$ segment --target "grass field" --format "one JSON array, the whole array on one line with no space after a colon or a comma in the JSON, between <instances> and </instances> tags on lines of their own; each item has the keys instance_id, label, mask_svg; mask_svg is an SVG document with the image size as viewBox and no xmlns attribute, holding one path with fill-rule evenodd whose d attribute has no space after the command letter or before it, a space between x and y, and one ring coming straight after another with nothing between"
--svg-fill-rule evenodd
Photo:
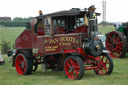
<instances>
[{"instance_id":1,"label":"grass field","mask_svg":"<svg viewBox=\"0 0 128 85\"><path fill-rule=\"evenodd\" d=\"M44 72L42 71L40 65L38 69L38 70L31 75L28 75L22 76L18 74L17 73L14 67L11 66L11 62L8 62L8 59L6 55L3 55L6 63L4 64L6 65L0 65L0 85L127 85L128 79L128 56L127 58L119 59L113 59L114 63L114 69L112 74L108 76L107 75L103 76L97 75L93 71L85 71L85 73L83 79L79 80L73 80L66 78L63 71L50 71ZM4 27L0 27L0 43L2 40L6 40L10 42L13 43L15 39L24 29L23 27L16 28ZM110 26L105 27L107 28L102 28L100 25L99 30L104 34L113 30L114 30L114 27Z\"/></svg>"},{"instance_id":2,"label":"grass field","mask_svg":"<svg viewBox=\"0 0 128 85\"><path fill-rule=\"evenodd\" d=\"M11 67L11 62L8 62L7 56L5 59L6 62L5 65L1 65L0 68L0 85L127 85L128 79L128 58L120 59L113 59L114 63L114 69L112 74L108 76L109 75L99 76L101 75L97 75L92 71L94 70L90 71L85 71L84 77L80 80L73 80L66 78L63 71L62 72L60 71L51 71L43 72L40 67L40 65L37 71L31 75L28 75L22 76L18 74L17 73L14 67Z\"/></svg>"},{"instance_id":3,"label":"grass field","mask_svg":"<svg viewBox=\"0 0 128 85\"><path fill-rule=\"evenodd\" d=\"M6 41L10 43L11 45L12 48L14 42L15 42L16 37L26 28L24 27L0 27L0 44L2 41ZM1 46L0 48L1 50Z\"/></svg>"},{"instance_id":4,"label":"grass field","mask_svg":"<svg viewBox=\"0 0 128 85\"><path fill-rule=\"evenodd\" d=\"M103 34L110 32L115 30L114 26L110 25L111 26L102 27L104 26L99 26L99 31Z\"/></svg>"}]
</instances>

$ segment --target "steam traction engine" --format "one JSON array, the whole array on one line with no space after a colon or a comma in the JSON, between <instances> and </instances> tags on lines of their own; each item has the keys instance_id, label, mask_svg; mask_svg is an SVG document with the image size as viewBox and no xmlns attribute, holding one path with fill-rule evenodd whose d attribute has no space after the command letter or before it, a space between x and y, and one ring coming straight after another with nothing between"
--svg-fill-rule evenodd
<instances>
[{"instance_id":1,"label":"steam traction engine","mask_svg":"<svg viewBox=\"0 0 128 85\"><path fill-rule=\"evenodd\" d=\"M13 57L13 66L15 66L18 74L23 75L31 74L33 72L37 70L38 64L43 64L44 68L44 70L48 69L57 70L64 70L65 75L69 78L72 79L80 79L84 76L84 71L89 70L94 70L95 73L101 75L109 75L112 73L113 69L113 64L112 60L108 54L107 55L108 51L106 50L102 50L104 49L103 45L101 41L97 36L98 34L97 21L97 17L100 13L95 13L95 8L96 7L92 6L87 9L83 10L77 9L79 8L74 8L70 10L65 11L61 11L45 15L44 16L40 10L40 16L36 17L32 19L31 25L28 23L25 30L16 38L15 45L16 53Z\"/></svg>"},{"instance_id":2,"label":"steam traction engine","mask_svg":"<svg viewBox=\"0 0 128 85\"><path fill-rule=\"evenodd\" d=\"M127 46L128 48L127 40L128 42L128 22L124 23L122 25L116 24L115 26L116 30L108 33L107 35L106 42L106 49L110 51L110 53L109 53L111 57L117 58L121 58L125 57L125 56L128 51Z\"/></svg>"}]
</instances>

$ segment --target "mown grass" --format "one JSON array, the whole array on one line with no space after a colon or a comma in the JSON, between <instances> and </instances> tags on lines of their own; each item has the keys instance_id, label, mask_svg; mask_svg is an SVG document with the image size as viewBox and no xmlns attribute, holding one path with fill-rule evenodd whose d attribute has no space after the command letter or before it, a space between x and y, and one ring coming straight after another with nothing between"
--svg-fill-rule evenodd
<instances>
[{"instance_id":1,"label":"mown grass","mask_svg":"<svg viewBox=\"0 0 128 85\"><path fill-rule=\"evenodd\" d=\"M93 70L89 71L85 71L85 73L83 79L79 80L73 80L66 78L63 71L50 71L44 72L42 71L40 65L36 72L32 73L32 75L28 75L22 76L18 74L17 73L14 67L11 66L12 63L7 61L9 60L8 59L6 55L3 55L5 60L5 65L0 65L0 85L127 85L128 79L128 58L118 59L113 59L114 63L114 69L112 74L108 76L109 75L99 76L101 75L96 75ZM24 29L23 27L3 27L1 28L0 26L0 43L2 39L3 40L6 40L11 42L11 44L13 43L16 38ZM114 30L114 27L110 26L105 27L107 28L102 28L102 26L99 26L99 31L101 31L103 35L104 34L106 33Z\"/></svg>"},{"instance_id":2,"label":"mown grass","mask_svg":"<svg viewBox=\"0 0 128 85\"><path fill-rule=\"evenodd\" d=\"M8 58L6 57L5 56L5 61L6 61L5 65L1 65L0 68L0 85L127 85L128 79L128 71L127 73L128 69L128 58L120 59L113 59L114 63L114 69L112 74L108 76L109 75L102 75L104 76L96 75L93 70L89 71L85 71L84 77L80 80L73 80L69 79L66 77L65 76L63 71L50 71L50 70L46 72L44 72L42 71L40 65L38 69L38 70L30 75L25 75L25 76L17 74L17 73L14 67L11 66L11 62L8 62Z\"/></svg>"}]
</instances>

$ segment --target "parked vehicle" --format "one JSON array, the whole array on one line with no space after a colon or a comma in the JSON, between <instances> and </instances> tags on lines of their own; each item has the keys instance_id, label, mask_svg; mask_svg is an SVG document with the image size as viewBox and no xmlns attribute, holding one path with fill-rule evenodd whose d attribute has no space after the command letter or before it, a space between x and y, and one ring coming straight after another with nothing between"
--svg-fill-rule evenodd
<instances>
[{"instance_id":1,"label":"parked vehicle","mask_svg":"<svg viewBox=\"0 0 128 85\"><path fill-rule=\"evenodd\" d=\"M1 54L1 51L0 53L0 65L3 65L5 62Z\"/></svg>"},{"instance_id":2,"label":"parked vehicle","mask_svg":"<svg viewBox=\"0 0 128 85\"><path fill-rule=\"evenodd\" d=\"M70 10L62 11L57 12L45 15L44 16L40 10L40 16L36 17L33 18L31 24L27 23L26 28L17 38L15 42L15 45L16 53L13 57L13 66L15 66L18 74L23 75L31 74L33 72L37 70L38 64L43 64L44 69L60 70L64 70L65 75L69 78L72 79L80 79L84 76L84 71L90 70L94 70L95 73L101 75L109 75L112 73L113 69L113 62L111 58L107 53L108 53L108 51L104 49L102 41L98 38L98 33L99 35L97 24L97 16L101 14L95 12L95 6L92 6L87 9L81 10L78 8L74 8Z\"/></svg>"}]
</instances>

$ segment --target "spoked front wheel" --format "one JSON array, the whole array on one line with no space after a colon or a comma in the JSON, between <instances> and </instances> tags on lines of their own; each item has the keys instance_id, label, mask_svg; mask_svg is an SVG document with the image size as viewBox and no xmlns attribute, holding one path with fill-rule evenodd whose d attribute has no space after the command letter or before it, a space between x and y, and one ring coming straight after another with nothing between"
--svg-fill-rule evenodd
<instances>
[{"instance_id":1,"label":"spoked front wheel","mask_svg":"<svg viewBox=\"0 0 128 85\"><path fill-rule=\"evenodd\" d=\"M76 56L72 56L68 57L65 61L64 66L64 70L67 77L71 79L78 79L78 80L82 78L84 74L84 64L81 58Z\"/></svg>"},{"instance_id":2,"label":"spoked front wheel","mask_svg":"<svg viewBox=\"0 0 128 85\"><path fill-rule=\"evenodd\" d=\"M32 72L32 68L33 64L32 63L32 59L28 58L30 56L26 53L27 54L20 53L19 54L18 53L16 57L15 64L16 70L18 74L23 75L31 74Z\"/></svg>"},{"instance_id":3,"label":"spoked front wheel","mask_svg":"<svg viewBox=\"0 0 128 85\"><path fill-rule=\"evenodd\" d=\"M107 54L101 54L103 55L99 56L99 60L98 58L97 63L95 66L98 66L98 69L94 69L94 71L96 74L103 75L110 75L112 73L113 69L113 62L111 57Z\"/></svg>"}]
</instances>

